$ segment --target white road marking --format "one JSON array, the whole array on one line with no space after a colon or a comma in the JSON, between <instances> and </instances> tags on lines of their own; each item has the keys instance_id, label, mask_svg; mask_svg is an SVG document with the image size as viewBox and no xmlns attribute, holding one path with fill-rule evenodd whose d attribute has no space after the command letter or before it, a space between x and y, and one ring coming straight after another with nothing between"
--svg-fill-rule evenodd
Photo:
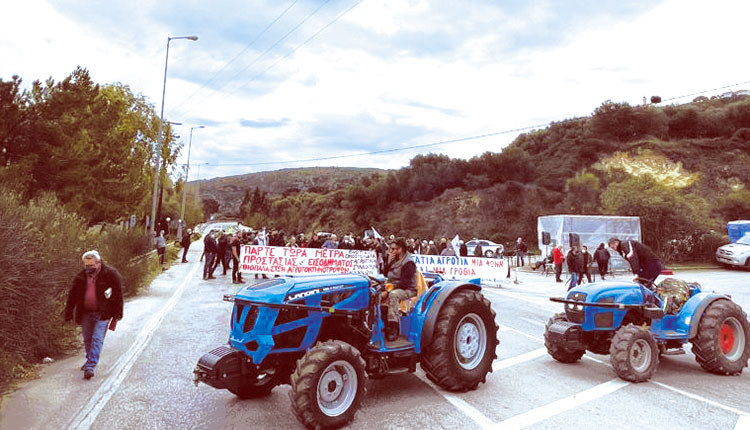
<instances>
[{"instance_id":1,"label":"white road marking","mask_svg":"<svg viewBox=\"0 0 750 430\"><path fill-rule=\"evenodd\" d=\"M545 327L546 325L544 322L536 320L531 320L533 319L523 317L519 317L519 319L527 322L531 324L536 325L541 327Z\"/></svg>"},{"instance_id":2,"label":"white road marking","mask_svg":"<svg viewBox=\"0 0 750 430\"><path fill-rule=\"evenodd\" d=\"M116 363L110 375L102 384L86 405L81 409L68 428L73 429L89 429L96 419L98 415L121 384L137 359L148 343L166 315L177 303L189 281L201 265L196 263L187 276L168 301L146 324L137 336L134 342L125 354Z\"/></svg>"},{"instance_id":3,"label":"white road marking","mask_svg":"<svg viewBox=\"0 0 750 430\"><path fill-rule=\"evenodd\" d=\"M507 326L500 324L498 324L499 328L503 331L511 331L513 332L534 340L541 342L543 342L543 339L526 333L520 330Z\"/></svg>"},{"instance_id":4,"label":"white road marking","mask_svg":"<svg viewBox=\"0 0 750 430\"><path fill-rule=\"evenodd\" d=\"M502 360L497 360L492 364L493 371L497 371L503 369L528 361L535 359L539 357L547 354L546 348L541 348L516 356Z\"/></svg>"},{"instance_id":5,"label":"white road marking","mask_svg":"<svg viewBox=\"0 0 750 430\"><path fill-rule=\"evenodd\" d=\"M715 401L710 400L698 395L684 391L666 384L654 381L649 381L652 383L669 390L694 400L700 401L721 409L740 415L742 417L749 417L750 413L733 408L729 406L724 405Z\"/></svg>"},{"instance_id":6,"label":"white road marking","mask_svg":"<svg viewBox=\"0 0 750 430\"><path fill-rule=\"evenodd\" d=\"M443 397L457 409L477 424L482 429L491 429L495 424L491 419L486 416L480 411L462 399L454 395L444 391L433 383L424 374L415 373L415 375Z\"/></svg>"},{"instance_id":7,"label":"white road marking","mask_svg":"<svg viewBox=\"0 0 750 430\"><path fill-rule=\"evenodd\" d=\"M734 430L750 430L750 416L746 415L741 415L738 419L738 420L734 428Z\"/></svg>"},{"instance_id":8,"label":"white road marking","mask_svg":"<svg viewBox=\"0 0 750 430\"><path fill-rule=\"evenodd\" d=\"M579 407L583 404L597 399L612 393L626 386L630 385L630 383L619 379L614 379L570 396L512 417L497 424L494 429L521 429L532 425L551 417L572 409Z\"/></svg>"},{"instance_id":9,"label":"white road marking","mask_svg":"<svg viewBox=\"0 0 750 430\"><path fill-rule=\"evenodd\" d=\"M485 290L493 295L504 297L509 297L513 299L519 300L531 303L548 310L559 312L563 310L562 305L559 305L552 302L547 298L535 297L513 292L497 290Z\"/></svg>"}]
</instances>

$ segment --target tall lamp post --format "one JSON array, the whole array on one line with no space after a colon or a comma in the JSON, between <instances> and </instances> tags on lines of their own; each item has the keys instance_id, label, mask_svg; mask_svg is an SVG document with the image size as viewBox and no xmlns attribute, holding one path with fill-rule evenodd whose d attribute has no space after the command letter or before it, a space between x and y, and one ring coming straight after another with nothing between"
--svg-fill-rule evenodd
<instances>
[{"instance_id":1,"label":"tall lamp post","mask_svg":"<svg viewBox=\"0 0 750 430\"><path fill-rule=\"evenodd\" d=\"M156 230L156 213L158 197L159 183L161 166L160 165L160 159L163 141L163 119L165 99L166 84L168 61L169 45L171 40L184 39L194 41L199 40L197 36L192 35L188 36L168 37L166 51L165 68L163 84L163 88L161 108L160 117L157 140L156 160L154 186L152 202L152 208L150 232L153 234Z\"/></svg>"},{"instance_id":2,"label":"tall lamp post","mask_svg":"<svg viewBox=\"0 0 750 430\"><path fill-rule=\"evenodd\" d=\"M180 217L180 223L178 227L178 236L181 237L182 235L182 226L185 221L186 194L187 183L188 179L190 164L190 158L192 139L192 134L194 129L198 129L205 128L204 124L199 126L191 127L190 130L189 144L188 151L186 169L185 175L185 179L183 183L183 191L181 208Z\"/></svg>"}]
</instances>

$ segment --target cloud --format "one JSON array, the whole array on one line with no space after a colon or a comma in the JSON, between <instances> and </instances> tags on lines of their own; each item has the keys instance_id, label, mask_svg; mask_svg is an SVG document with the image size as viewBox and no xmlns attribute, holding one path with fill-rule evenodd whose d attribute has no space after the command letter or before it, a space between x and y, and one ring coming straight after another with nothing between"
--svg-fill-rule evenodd
<instances>
[{"instance_id":1,"label":"cloud","mask_svg":"<svg viewBox=\"0 0 750 430\"><path fill-rule=\"evenodd\" d=\"M243 127L258 128L272 128L281 127L285 125L289 122L289 118L284 118L280 120L241 120L240 123Z\"/></svg>"}]
</instances>

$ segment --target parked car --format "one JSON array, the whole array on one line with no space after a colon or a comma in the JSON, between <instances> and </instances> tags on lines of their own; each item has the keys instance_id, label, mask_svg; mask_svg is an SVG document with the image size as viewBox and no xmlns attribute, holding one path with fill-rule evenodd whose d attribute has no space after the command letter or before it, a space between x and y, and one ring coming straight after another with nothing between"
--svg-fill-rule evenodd
<instances>
[{"instance_id":1,"label":"parked car","mask_svg":"<svg viewBox=\"0 0 750 430\"><path fill-rule=\"evenodd\" d=\"M719 263L731 267L742 267L750 269L750 233L747 233L734 243L732 243L719 247L716 252L716 258Z\"/></svg>"},{"instance_id":2,"label":"parked car","mask_svg":"<svg viewBox=\"0 0 750 430\"><path fill-rule=\"evenodd\" d=\"M477 245L481 245L484 257L490 258L494 257L499 247L499 253L502 254L504 250L504 245L496 243L488 240L472 239L466 243L468 255L473 257L475 249Z\"/></svg>"}]
</instances>

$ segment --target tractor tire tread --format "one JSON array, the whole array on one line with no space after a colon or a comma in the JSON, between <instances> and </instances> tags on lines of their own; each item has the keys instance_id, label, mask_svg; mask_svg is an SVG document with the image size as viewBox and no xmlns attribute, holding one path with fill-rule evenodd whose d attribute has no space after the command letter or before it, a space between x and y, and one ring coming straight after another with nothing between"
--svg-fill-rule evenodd
<instances>
[{"instance_id":1,"label":"tractor tire tread","mask_svg":"<svg viewBox=\"0 0 750 430\"><path fill-rule=\"evenodd\" d=\"M734 302L724 299L719 299L709 305L699 322L697 333L692 340L692 349L696 360L703 369L711 373L723 375L739 375L747 365L750 357L750 330L746 313ZM745 350L740 359L735 362L724 360L720 352L719 341L719 326L726 317L734 317L743 325L745 337Z\"/></svg>"},{"instance_id":2,"label":"tractor tire tread","mask_svg":"<svg viewBox=\"0 0 750 430\"><path fill-rule=\"evenodd\" d=\"M647 381L652 377L658 367L659 357L658 348L655 341L649 335L652 348L652 358L655 362L647 371L641 374L635 372L630 366L629 351L634 338L642 331L647 332L645 329L631 323L621 327L616 331L611 343L610 350L610 358L611 364L615 372L620 378L630 382L638 383Z\"/></svg>"},{"instance_id":3,"label":"tractor tire tread","mask_svg":"<svg viewBox=\"0 0 750 430\"><path fill-rule=\"evenodd\" d=\"M492 371L492 362L497 358L496 349L499 342L497 335L499 328L495 320L496 314L492 308L489 300L478 291L468 290L460 290L449 297L440 310L434 332L432 343L423 350L421 361L421 366L429 380L445 390L456 392L464 392L476 389L480 382L486 382L486 374ZM459 312L465 308L475 309L480 316L484 312L487 318L482 318L486 325L487 339L486 349L490 351L491 360L484 364L485 369L481 378L466 379L461 373L454 370L453 361L455 360L453 352L453 331L460 317ZM480 308L482 312L478 312Z\"/></svg>"},{"instance_id":4,"label":"tractor tire tread","mask_svg":"<svg viewBox=\"0 0 750 430\"><path fill-rule=\"evenodd\" d=\"M366 365L359 351L350 344L337 340L329 340L324 342L319 342L312 348L308 349L304 355L297 360L297 365L290 378L291 389L288 393L291 403L291 411L301 423L310 429L333 428L340 427L352 420L365 393L367 381ZM343 419L334 424L324 423L316 416L317 402L316 392L317 388L316 377L330 361L334 361L332 357L337 359L343 357L350 357L358 362L364 376L358 383L358 387L361 391L350 408L350 412L342 414Z\"/></svg>"}]
</instances>

